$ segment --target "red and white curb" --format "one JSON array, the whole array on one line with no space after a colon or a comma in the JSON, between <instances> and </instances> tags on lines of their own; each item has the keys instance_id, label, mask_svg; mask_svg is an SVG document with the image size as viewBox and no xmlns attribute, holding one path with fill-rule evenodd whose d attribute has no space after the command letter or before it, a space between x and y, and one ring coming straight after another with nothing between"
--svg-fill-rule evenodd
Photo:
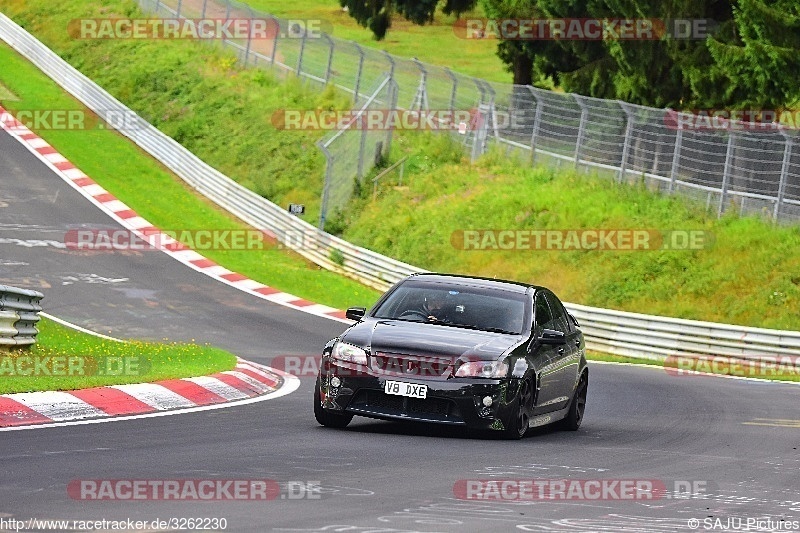
<instances>
[{"instance_id":1,"label":"red and white curb","mask_svg":"<svg viewBox=\"0 0 800 533\"><path fill-rule=\"evenodd\" d=\"M325 305L315 303L268 286L225 268L163 233L103 188L70 162L54 148L20 122L0 105L0 127L17 140L66 182L122 226L145 240L157 238L156 242L165 243L160 250L189 267L214 279L260 298L307 313L347 323L352 323L345 318L345 312Z\"/></svg>"},{"instance_id":2,"label":"red and white curb","mask_svg":"<svg viewBox=\"0 0 800 533\"><path fill-rule=\"evenodd\" d=\"M286 395L296 390L301 381L295 376L265 366L239 359L234 370L204 376L157 381L159 382L98 387L69 391L55 391L35 392L0 395L0 431L105 422L168 415L214 409L267 400Z\"/></svg>"}]
</instances>

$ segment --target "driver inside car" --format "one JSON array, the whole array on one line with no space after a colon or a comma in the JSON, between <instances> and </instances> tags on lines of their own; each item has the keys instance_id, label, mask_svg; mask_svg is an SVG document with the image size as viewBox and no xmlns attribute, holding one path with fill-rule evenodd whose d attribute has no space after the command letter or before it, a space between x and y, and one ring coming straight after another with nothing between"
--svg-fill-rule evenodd
<instances>
[{"instance_id":1,"label":"driver inside car","mask_svg":"<svg viewBox=\"0 0 800 533\"><path fill-rule=\"evenodd\" d=\"M398 318L405 319L410 319L415 321L444 322L448 322L447 299L442 293L435 292L425 296L421 304L417 307L408 310L402 313Z\"/></svg>"},{"instance_id":2,"label":"driver inside car","mask_svg":"<svg viewBox=\"0 0 800 533\"><path fill-rule=\"evenodd\" d=\"M433 293L432 295L426 296L423 305L422 313L425 315L427 320L433 322L446 322L448 319L446 308L447 301L445 297L439 293Z\"/></svg>"}]
</instances>

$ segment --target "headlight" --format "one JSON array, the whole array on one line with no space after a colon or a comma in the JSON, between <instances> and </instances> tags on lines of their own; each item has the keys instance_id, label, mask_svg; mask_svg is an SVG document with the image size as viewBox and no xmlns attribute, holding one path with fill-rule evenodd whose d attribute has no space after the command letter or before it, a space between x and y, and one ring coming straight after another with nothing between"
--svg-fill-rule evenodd
<instances>
[{"instance_id":1,"label":"headlight","mask_svg":"<svg viewBox=\"0 0 800 533\"><path fill-rule=\"evenodd\" d=\"M493 378L502 378L506 377L509 368L508 364L502 361L494 361L490 362L484 361L475 361L473 362L465 362L459 367L455 374L456 377L470 377Z\"/></svg>"},{"instance_id":2,"label":"headlight","mask_svg":"<svg viewBox=\"0 0 800 533\"><path fill-rule=\"evenodd\" d=\"M331 354L333 358L341 361L350 362L363 365L367 365L367 358L366 353L363 349L351 344L341 342L337 342L334 347Z\"/></svg>"}]
</instances>

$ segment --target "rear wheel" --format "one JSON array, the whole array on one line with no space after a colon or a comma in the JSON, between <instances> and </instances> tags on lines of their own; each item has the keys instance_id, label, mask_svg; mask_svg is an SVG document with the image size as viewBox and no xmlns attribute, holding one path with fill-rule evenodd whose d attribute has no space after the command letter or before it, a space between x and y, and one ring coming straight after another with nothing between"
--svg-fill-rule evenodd
<instances>
[{"instance_id":1,"label":"rear wheel","mask_svg":"<svg viewBox=\"0 0 800 533\"><path fill-rule=\"evenodd\" d=\"M315 387L314 396L314 414L318 423L325 427L342 428L346 427L351 421L354 415L350 414L341 415L327 411L321 406L321 396L318 382Z\"/></svg>"},{"instance_id":2,"label":"rear wheel","mask_svg":"<svg viewBox=\"0 0 800 533\"><path fill-rule=\"evenodd\" d=\"M530 381L526 379L520 382L520 391L518 391L514 414L505 430L506 437L513 439L521 439L527 432L530 420L530 413L532 408L533 392L533 387Z\"/></svg>"},{"instance_id":3,"label":"rear wheel","mask_svg":"<svg viewBox=\"0 0 800 533\"><path fill-rule=\"evenodd\" d=\"M582 374L577 387L568 413L562 422L562 427L567 430L574 431L578 430L582 422L584 414L586 402L588 385L588 378L586 374Z\"/></svg>"}]
</instances>

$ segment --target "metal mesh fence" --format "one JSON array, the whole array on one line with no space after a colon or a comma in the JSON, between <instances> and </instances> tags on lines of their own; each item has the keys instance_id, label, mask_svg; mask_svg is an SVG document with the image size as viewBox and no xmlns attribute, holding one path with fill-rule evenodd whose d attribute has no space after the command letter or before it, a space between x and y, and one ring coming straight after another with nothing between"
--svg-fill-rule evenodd
<instances>
[{"instance_id":1,"label":"metal mesh fence","mask_svg":"<svg viewBox=\"0 0 800 533\"><path fill-rule=\"evenodd\" d=\"M531 162L592 168L623 181L645 180L651 188L698 199L719 214L735 209L744 214L758 213L776 220L800 220L800 149L793 129L763 128L727 120L723 127L698 125L696 118L685 113L477 79L412 59L403 59L319 32L309 32L300 24L260 13L232 0L138 0L144 10L167 18L270 19L278 30L268 39L225 39L221 44L234 48L242 64L271 69L280 75L292 74L321 87L331 83L352 95L355 108L380 105L382 109L467 111L477 119L466 128L448 127L462 142L474 161L491 144L529 153ZM329 160L322 217L352 195L353 176L362 177L374 163L374 137L382 137L384 154L391 140L391 131L363 133L350 127L347 134L335 135L321 144ZM377 90L387 77L391 81Z\"/></svg>"},{"instance_id":2,"label":"metal mesh fence","mask_svg":"<svg viewBox=\"0 0 800 533\"><path fill-rule=\"evenodd\" d=\"M396 104L397 87L392 78L388 75L374 88L364 104L348 123L317 144L326 156L326 169L319 226L324 229L326 219L331 211L335 215L338 210L343 210L351 197L355 186L355 180L361 183L366 172L389 153L392 129L382 130L368 127L367 112L372 109L381 111L387 108L392 109Z\"/></svg>"}]
</instances>

